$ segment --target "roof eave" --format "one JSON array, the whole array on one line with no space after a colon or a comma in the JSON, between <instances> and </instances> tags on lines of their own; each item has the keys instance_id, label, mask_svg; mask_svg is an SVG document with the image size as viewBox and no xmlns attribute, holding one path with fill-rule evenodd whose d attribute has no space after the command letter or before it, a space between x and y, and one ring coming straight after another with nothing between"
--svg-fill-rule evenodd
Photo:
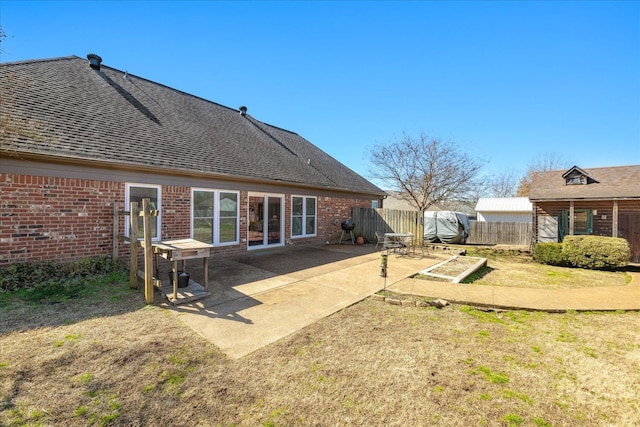
<instances>
[{"instance_id":1,"label":"roof eave","mask_svg":"<svg viewBox=\"0 0 640 427\"><path fill-rule=\"evenodd\" d=\"M15 158L13 159L63 163L64 164L80 166L92 166L100 168L105 168L117 170L142 172L151 173L162 173L179 176L218 179L234 182L249 182L258 184L273 185L284 185L303 189L328 190L352 195L367 196L374 198L383 198L385 193L370 192L362 190L357 190L332 186L322 186L296 182L272 179L268 179L219 173L186 170L147 165L133 164L103 160L37 153L17 152L13 151L9 152L0 150L0 157Z\"/></svg>"},{"instance_id":2,"label":"roof eave","mask_svg":"<svg viewBox=\"0 0 640 427\"><path fill-rule=\"evenodd\" d=\"M545 202L585 201L597 201L630 200L640 200L640 196L618 196L616 197L578 197L568 198L564 197L554 198L530 198L532 203Z\"/></svg>"}]
</instances>

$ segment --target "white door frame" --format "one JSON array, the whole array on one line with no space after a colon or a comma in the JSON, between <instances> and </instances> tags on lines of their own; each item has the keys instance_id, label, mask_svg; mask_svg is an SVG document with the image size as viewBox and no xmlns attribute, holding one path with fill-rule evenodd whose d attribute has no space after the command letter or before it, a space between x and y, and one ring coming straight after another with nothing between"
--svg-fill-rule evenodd
<instances>
[{"instance_id":1,"label":"white door frame","mask_svg":"<svg viewBox=\"0 0 640 427\"><path fill-rule=\"evenodd\" d=\"M259 245L250 245L249 233L250 215L250 202L247 206L247 249L250 250L261 249L275 247L280 247L285 245L285 205L286 199L285 194L256 192L248 192L248 198L255 197L259 197L263 198L263 202L267 208L264 209L262 221L263 221L263 244ZM279 220L280 242L271 244L268 243L268 218L264 218L268 215L268 198L276 198L280 199L280 216Z\"/></svg>"}]
</instances>

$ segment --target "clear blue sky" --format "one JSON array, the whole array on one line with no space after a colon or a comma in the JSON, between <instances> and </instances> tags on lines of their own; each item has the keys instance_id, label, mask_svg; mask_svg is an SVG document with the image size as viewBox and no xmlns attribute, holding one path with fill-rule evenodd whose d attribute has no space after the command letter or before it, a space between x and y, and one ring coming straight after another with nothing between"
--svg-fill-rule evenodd
<instances>
[{"instance_id":1,"label":"clear blue sky","mask_svg":"<svg viewBox=\"0 0 640 427\"><path fill-rule=\"evenodd\" d=\"M453 140L474 157L487 161L485 173L523 172L537 156L552 152L583 168L640 164L640 1L445 2L223 2L25 1L1 0L0 23L7 37L2 44L1 62L98 53L105 64L233 108L246 104L249 114L260 120L298 133L357 172L367 176L367 148L406 133L416 135L422 131L445 140Z\"/></svg>"}]
</instances>

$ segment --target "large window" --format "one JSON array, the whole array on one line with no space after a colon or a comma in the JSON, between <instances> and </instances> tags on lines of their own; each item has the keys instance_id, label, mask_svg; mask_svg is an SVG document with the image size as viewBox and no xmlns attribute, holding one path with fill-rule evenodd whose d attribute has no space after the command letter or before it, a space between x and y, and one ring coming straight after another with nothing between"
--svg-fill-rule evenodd
<instances>
[{"instance_id":1,"label":"large window","mask_svg":"<svg viewBox=\"0 0 640 427\"><path fill-rule=\"evenodd\" d=\"M316 235L316 220L317 216L316 201L316 197L292 196L292 234L291 232L292 237L307 237Z\"/></svg>"},{"instance_id":2,"label":"large window","mask_svg":"<svg viewBox=\"0 0 640 427\"><path fill-rule=\"evenodd\" d=\"M126 184L125 190L126 208L127 212L130 208L130 202L137 202L140 209L142 208L142 199L146 198L150 199L150 206L152 210L160 209L161 203L161 187L157 185L135 184ZM151 219L152 239L156 240L160 239L159 233L161 221L161 210L158 216L152 216ZM139 239L143 239L143 217L138 217L138 227ZM125 235L129 237L129 227L130 229L129 217L127 217L125 224Z\"/></svg>"},{"instance_id":3,"label":"large window","mask_svg":"<svg viewBox=\"0 0 640 427\"><path fill-rule=\"evenodd\" d=\"M232 192L215 190L193 189L192 194L192 235L194 239L207 243L211 243L215 245L223 245L238 244L239 240L239 192Z\"/></svg>"},{"instance_id":4,"label":"large window","mask_svg":"<svg viewBox=\"0 0 640 427\"><path fill-rule=\"evenodd\" d=\"M593 215L592 210L578 209L574 209L574 225L573 234L578 235L593 234ZM561 238L569 234L570 227L569 220L569 209L562 212L562 220L559 232Z\"/></svg>"}]
</instances>

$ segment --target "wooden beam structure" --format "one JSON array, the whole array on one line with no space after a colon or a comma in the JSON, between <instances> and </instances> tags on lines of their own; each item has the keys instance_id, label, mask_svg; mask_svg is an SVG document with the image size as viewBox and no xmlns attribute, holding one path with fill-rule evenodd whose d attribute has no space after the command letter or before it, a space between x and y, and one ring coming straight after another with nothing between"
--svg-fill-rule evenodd
<instances>
[{"instance_id":1,"label":"wooden beam structure","mask_svg":"<svg viewBox=\"0 0 640 427\"><path fill-rule=\"evenodd\" d=\"M138 289L137 273L138 267L138 249L139 245L138 238L138 219L140 210L137 202L130 202L129 218L130 224L129 231L130 245L130 289Z\"/></svg>"},{"instance_id":2,"label":"wooden beam structure","mask_svg":"<svg viewBox=\"0 0 640 427\"><path fill-rule=\"evenodd\" d=\"M153 252L152 243L151 220L150 199L144 198L142 201L143 228L144 232L144 263L145 281L144 285L145 299L146 303L150 304L154 302L153 273Z\"/></svg>"}]
</instances>

